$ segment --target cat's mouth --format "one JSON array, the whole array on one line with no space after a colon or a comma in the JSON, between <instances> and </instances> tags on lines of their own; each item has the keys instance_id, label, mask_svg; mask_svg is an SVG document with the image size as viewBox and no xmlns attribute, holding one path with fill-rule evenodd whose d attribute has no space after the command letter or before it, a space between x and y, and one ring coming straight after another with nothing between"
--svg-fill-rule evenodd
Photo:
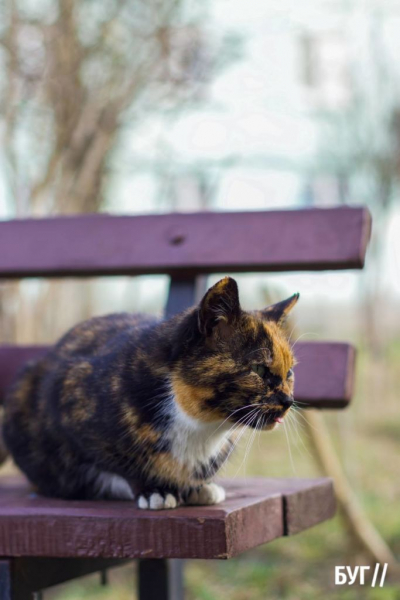
<instances>
[{"instance_id":1,"label":"cat's mouth","mask_svg":"<svg viewBox=\"0 0 400 600\"><path fill-rule=\"evenodd\" d=\"M263 428L264 429L269 430L284 423L284 419L289 410L290 409L286 409L278 411L274 411L268 414L265 420L265 424Z\"/></svg>"},{"instance_id":2,"label":"cat's mouth","mask_svg":"<svg viewBox=\"0 0 400 600\"><path fill-rule=\"evenodd\" d=\"M285 418L290 409L290 406L278 405L274 403L268 404L253 404L237 409L233 415L231 415L233 421L250 429L255 429L265 431L270 430L284 423Z\"/></svg>"},{"instance_id":3,"label":"cat's mouth","mask_svg":"<svg viewBox=\"0 0 400 600\"><path fill-rule=\"evenodd\" d=\"M282 409L280 410L270 410L264 413L264 416L260 419L255 419L246 426L252 429L257 429L265 431L271 430L283 423L286 416L290 409Z\"/></svg>"}]
</instances>

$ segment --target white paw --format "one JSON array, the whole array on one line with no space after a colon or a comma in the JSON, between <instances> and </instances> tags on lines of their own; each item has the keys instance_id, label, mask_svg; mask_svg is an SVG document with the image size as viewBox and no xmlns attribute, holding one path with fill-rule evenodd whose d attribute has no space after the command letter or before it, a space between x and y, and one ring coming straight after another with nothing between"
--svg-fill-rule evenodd
<instances>
[{"instance_id":1,"label":"white paw","mask_svg":"<svg viewBox=\"0 0 400 600\"><path fill-rule=\"evenodd\" d=\"M140 495L138 499L138 507L141 509L159 510L175 508L178 504L177 500L175 496L169 493L164 496L156 492L152 493L147 499L144 495Z\"/></svg>"},{"instance_id":2,"label":"white paw","mask_svg":"<svg viewBox=\"0 0 400 600\"><path fill-rule=\"evenodd\" d=\"M225 490L220 486L214 483L209 483L202 486L197 490L192 490L187 500L187 504L200 505L211 505L220 503L225 500Z\"/></svg>"},{"instance_id":3,"label":"white paw","mask_svg":"<svg viewBox=\"0 0 400 600\"><path fill-rule=\"evenodd\" d=\"M164 508L167 509L173 508L177 507L178 503L178 502L175 496L171 494L167 494L165 497L164 502Z\"/></svg>"}]
</instances>

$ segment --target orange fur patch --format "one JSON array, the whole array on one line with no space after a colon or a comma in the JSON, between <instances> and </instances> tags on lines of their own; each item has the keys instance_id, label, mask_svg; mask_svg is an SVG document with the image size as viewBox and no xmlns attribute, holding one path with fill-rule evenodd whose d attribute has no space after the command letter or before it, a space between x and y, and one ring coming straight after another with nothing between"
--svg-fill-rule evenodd
<instances>
[{"instance_id":1,"label":"orange fur patch","mask_svg":"<svg viewBox=\"0 0 400 600\"><path fill-rule=\"evenodd\" d=\"M178 462L168 453L161 453L157 455L153 455L151 461L149 461L147 469L150 475L160 476L160 473L165 481L174 482L175 484L185 486L193 480L191 471L184 465Z\"/></svg>"},{"instance_id":2,"label":"orange fur patch","mask_svg":"<svg viewBox=\"0 0 400 600\"><path fill-rule=\"evenodd\" d=\"M211 411L204 406L205 401L213 396L213 390L210 388L200 387L183 382L179 377L175 376L172 379L172 388L175 399L183 411L189 416L195 419L201 419L204 423L205 421L212 422L222 418L216 411Z\"/></svg>"},{"instance_id":3,"label":"orange fur patch","mask_svg":"<svg viewBox=\"0 0 400 600\"><path fill-rule=\"evenodd\" d=\"M268 365L272 373L282 378L283 381L286 381L287 374L293 365L293 357L290 346L281 329L278 325L272 322L264 323L264 328L268 336L270 336L273 342L272 355L272 362Z\"/></svg>"}]
</instances>

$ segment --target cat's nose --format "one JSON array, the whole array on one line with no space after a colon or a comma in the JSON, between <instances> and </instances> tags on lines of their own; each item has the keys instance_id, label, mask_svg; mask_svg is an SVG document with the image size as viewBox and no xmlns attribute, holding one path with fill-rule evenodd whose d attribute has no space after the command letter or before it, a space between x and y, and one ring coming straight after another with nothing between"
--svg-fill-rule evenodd
<instances>
[{"instance_id":1,"label":"cat's nose","mask_svg":"<svg viewBox=\"0 0 400 600\"><path fill-rule=\"evenodd\" d=\"M285 395L284 399L282 400L282 404L285 409L286 409L290 408L293 404L293 397Z\"/></svg>"},{"instance_id":2,"label":"cat's nose","mask_svg":"<svg viewBox=\"0 0 400 600\"><path fill-rule=\"evenodd\" d=\"M289 408L293 405L293 397L286 394L282 392L280 392L276 395L276 399L278 403L282 405L282 407L286 410Z\"/></svg>"}]
</instances>

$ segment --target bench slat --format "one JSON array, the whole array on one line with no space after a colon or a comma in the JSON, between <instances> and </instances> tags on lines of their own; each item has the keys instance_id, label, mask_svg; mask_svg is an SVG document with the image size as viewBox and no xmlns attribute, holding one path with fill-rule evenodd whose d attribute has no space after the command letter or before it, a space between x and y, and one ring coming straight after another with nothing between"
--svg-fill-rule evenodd
<instances>
[{"instance_id":1,"label":"bench slat","mask_svg":"<svg viewBox=\"0 0 400 600\"><path fill-rule=\"evenodd\" d=\"M44 276L49 277L69 276L132 275L161 273L179 275L210 273L314 270L362 268L371 227L371 219L367 208L342 207L329 209L313 209L235 213L210 213L133 216L112 216L103 214L37 219L4 221L0 222L0 277L12 278Z\"/></svg>"},{"instance_id":2,"label":"bench slat","mask_svg":"<svg viewBox=\"0 0 400 600\"><path fill-rule=\"evenodd\" d=\"M296 381L295 386L295 397L302 407L307 406L317 408L344 408L349 402L352 395L355 351L353 347L344 343L316 342L298 342L295 347L295 354L299 363L295 368ZM3 398L7 387L11 382L17 371L25 362L43 355L48 348L44 346L0 346L0 403Z\"/></svg>"},{"instance_id":3,"label":"bench slat","mask_svg":"<svg viewBox=\"0 0 400 600\"><path fill-rule=\"evenodd\" d=\"M238 479L221 481L227 492L227 498L222 504L213 506L183 507L166 511L145 511L135 508L132 502L116 501L67 501L31 495L25 478L0 478L0 554L7 557L18 556L72 557L89 558L185 558L226 559L282 536L296 533L332 517L335 511L335 502L332 482L328 479Z\"/></svg>"}]
</instances>

